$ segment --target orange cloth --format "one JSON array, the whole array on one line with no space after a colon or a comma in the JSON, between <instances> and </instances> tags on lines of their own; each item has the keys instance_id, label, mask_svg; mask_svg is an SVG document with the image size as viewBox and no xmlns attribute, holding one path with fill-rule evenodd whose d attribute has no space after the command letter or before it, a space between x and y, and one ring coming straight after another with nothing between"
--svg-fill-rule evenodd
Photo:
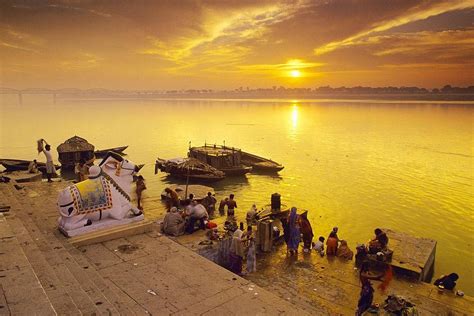
<instances>
[{"instance_id":1,"label":"orange cloth","mask_svg":"<svg viewBox=\"0 0 474 316\"><path fill-rule=\"evenodd\" d=\"M337 252L338 242L337 238L331 237L330 236L327 240L326 245L327 245L326 254L329 255L336 255Z\"/></svg>"}]
</instances>

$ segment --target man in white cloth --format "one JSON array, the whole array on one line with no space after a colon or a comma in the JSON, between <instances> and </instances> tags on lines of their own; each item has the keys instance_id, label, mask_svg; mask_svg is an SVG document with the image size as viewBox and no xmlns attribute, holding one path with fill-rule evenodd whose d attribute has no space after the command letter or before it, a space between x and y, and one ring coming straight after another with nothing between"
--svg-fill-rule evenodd
<instances>
[{"instance_id":1,"label":"man in white cloth","mask_svg":"<svg viewBox=\"0 0 474 316\"><path fill-rule=\"evenodd\" d=\"M43 139L41 139L41 142L44 142L45 145L43 150L42 150L46 158L46 170L48 182L52 182L51 178L56 172L53 161L51 151L50 152L51 146Z\"/></svg>"},{"instance_id":2,"label":"man in white cloth","mask_svg":"<svg viewBox=\"0 0 474 316\"><path fill-rule=\"evenodd\" d=\"M193 200L190 205L186 208L186 214L188 218L188 220L186 232L190 234L194 232L195 221L200 221L200 227L201 229L205 229L205 221L207 221L208 217L209 217L205 207L201 204L200 204L195 200Z\"/></svg>"}]
</instances>

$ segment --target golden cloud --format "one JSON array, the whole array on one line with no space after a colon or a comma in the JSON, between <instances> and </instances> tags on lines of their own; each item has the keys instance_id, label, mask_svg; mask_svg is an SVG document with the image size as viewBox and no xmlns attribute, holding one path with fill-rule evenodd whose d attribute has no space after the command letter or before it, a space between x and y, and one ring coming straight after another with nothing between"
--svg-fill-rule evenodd
<instances>
[{"instance_id":1,"label":"golden cloud","mask_svg":"<svg viewBox=\"0 0 474 316\"><path fill-rule=\"evenodd\" d=\"M447 12L474 7L474 1L470 0L454 0L452 1L436 3L434 6L413 12L409 12L405 15L396 17L396 18L381 22L374 25L370 28L354 35L339 41L334 41L314 49L314 55L323 55L338 49L357 45L361 39L375 33L386 31L398 26L404 25L412 22L421 20Z\"/></svg>"}]
</instances>

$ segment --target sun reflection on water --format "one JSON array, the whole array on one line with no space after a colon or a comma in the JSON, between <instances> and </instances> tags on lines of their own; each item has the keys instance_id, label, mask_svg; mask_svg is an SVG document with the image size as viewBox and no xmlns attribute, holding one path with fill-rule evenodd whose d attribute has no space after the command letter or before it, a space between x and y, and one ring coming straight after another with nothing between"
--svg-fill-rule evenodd
<instances>
[{"instance_id":1,"label":"sun reflection on water","mask_svg":"<svg viewBox=\"0 0 474 316\"><path fill-rule=\"evenodd\" d=\"M296 130L298 123L298 119L299 109L297 104L295 103L293 103L292 106L292 116L291 114L292 120L292 127L293 131L297 131Z\"/></svg>"}]
</instances>

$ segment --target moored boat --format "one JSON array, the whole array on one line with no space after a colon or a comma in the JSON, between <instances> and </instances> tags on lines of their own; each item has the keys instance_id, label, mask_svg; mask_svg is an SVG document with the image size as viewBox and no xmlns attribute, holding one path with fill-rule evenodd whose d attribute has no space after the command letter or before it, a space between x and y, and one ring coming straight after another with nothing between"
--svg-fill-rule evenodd
<instances>
[{"instance_id":1,"label":"moored boat","mask_svg":"<svg viewBox=\"0 0 474 316\"><path fill-rule=\"evenodd\" d=\"M123 146L99 150L94 151L94 154L96 158L102 158L106 156L109 151L117 153L120 155L125 155L123 152L128 148L128 144L127 146Z\"/></svg>"},{"instance_id":2,"label":"moored boat","mask_svg":"<svg viewBox=\"0 0 474 316\"><path fill-rule=\"evenodd\" d=\"M241 150L237 148L217 145L211 145L205 144L204 146L196 147L190 147L189 149L188 156L199 160L202 162L206 163L230 176L237 176L244 175L252 170L252 167L242 164L241 159Z\"/></svg>"},{"instance_id":3,"label":"moored boat","mask_svg":"<svg viewBox=\"0 0 474 316\"><path fill-rule=\"evenodd\" d=\"M191 158L177 158L168 160L157 158L155 166L155 175L159 170L169 174L175 177L185 179L190 178L188 179L192 181L205 182L212 182L222 180L225 176L224 172L218 170L207 164L202 162L197 159Z\"/></svg>"},{"instance_id":4,"label":"moored boat","mask_svg":"<svg viewBox=\"0 0 474 316\"><path fill-rule=\"evenodd\" d=\"M28 170L29 164L32 162L27 160L11 159L0 159L0 164L4 167L6 171L17 171ZM42 173L46 173L46 168L45 163L41 162L37 162L38 170L42 172ZM55 165L56 170L60 169L60 165Z\"/></svg>"},{"instance_id":5,"label":"moored boat","mask_svg":"<svg viewBox=\"0 0 474 316\"><path fill-rule=\"evenodd\" d=\"M241 151L241 160L242 164L252 167L252 172L277 172L283 170L284 166L270 159L262 157L247 152Z\"/></svg>"}]
</instances>

